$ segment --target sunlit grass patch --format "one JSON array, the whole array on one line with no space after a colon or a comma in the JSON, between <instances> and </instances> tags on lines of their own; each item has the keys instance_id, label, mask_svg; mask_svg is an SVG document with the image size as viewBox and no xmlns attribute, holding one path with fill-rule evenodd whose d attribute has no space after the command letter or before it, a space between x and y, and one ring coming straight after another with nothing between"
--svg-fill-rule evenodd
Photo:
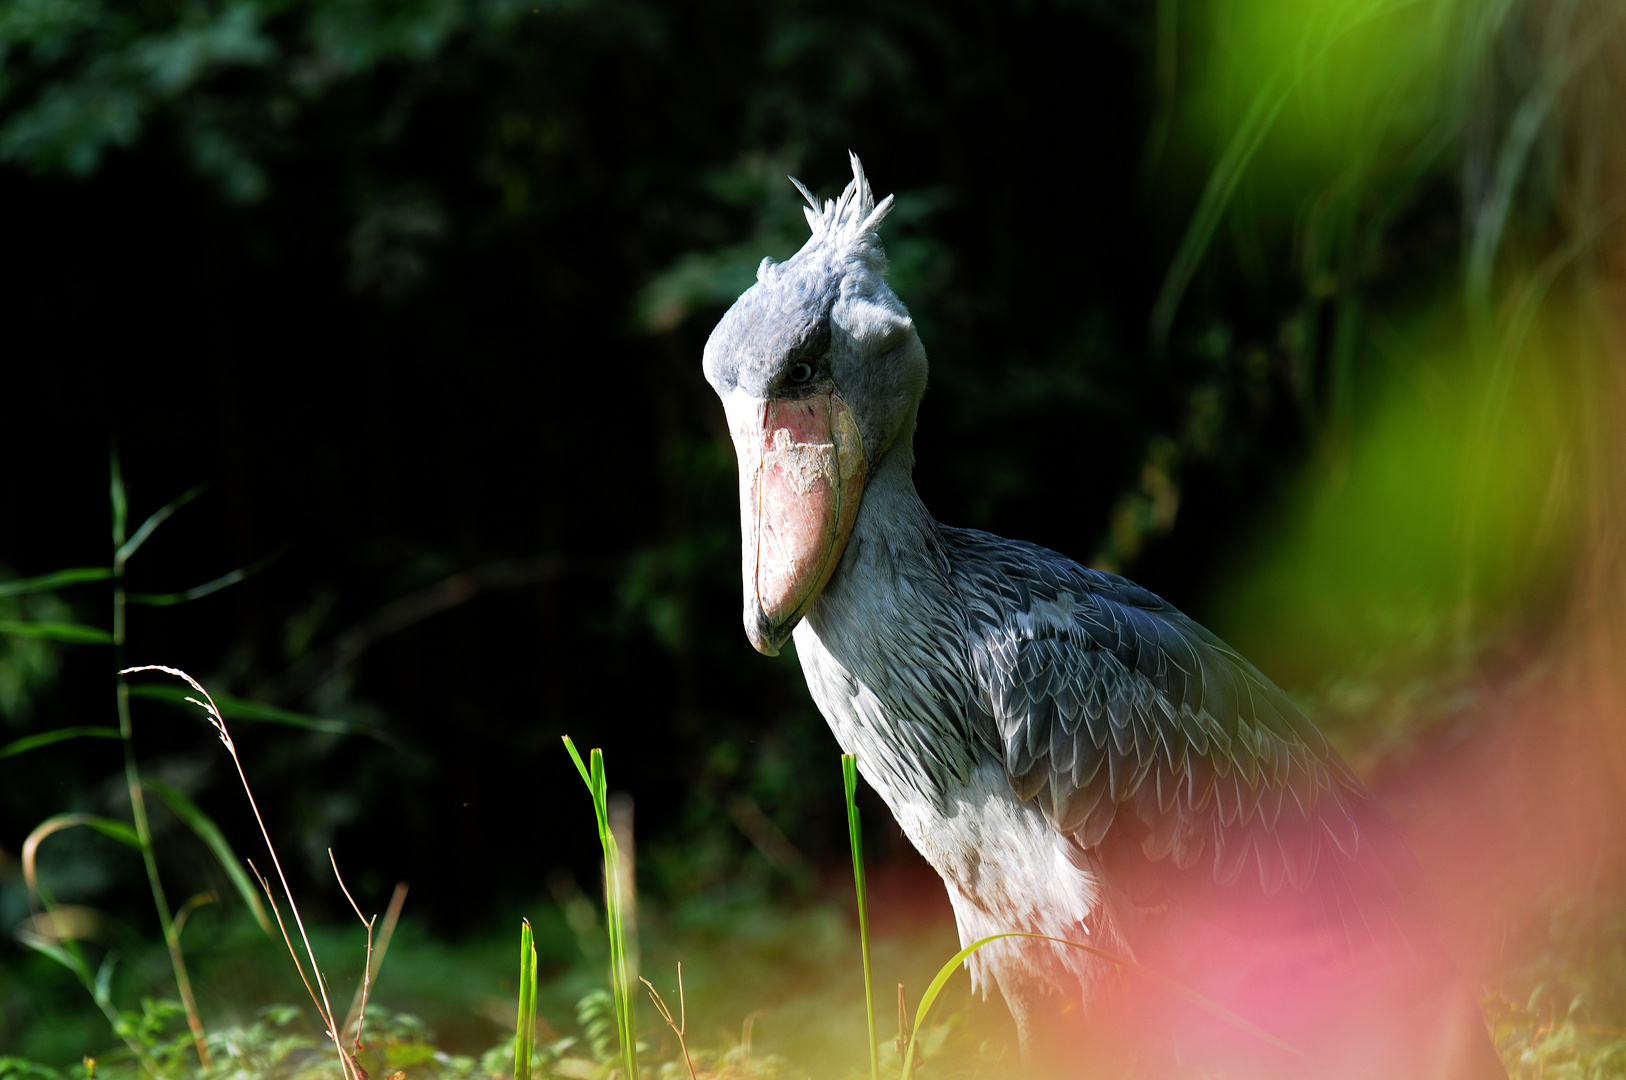
<instances>
[{"instance_id":1,"label":"sunlit grass patch","mask_svg":"<svg viewBox=\"0 0 1626 1080\"><path fill-rule=\"evenodd\" d=\"M869 951L872 983L906 983L915 1008L901 1010L898 1040L886 1029L872 1044L861 961L861 937L835 893L794 905L778 906L765 897L686 901L714 909L687 913L648 902L641 907L648 984L671 1017L649 1015L631 1032L641 1074L668 1080L856 1080L876 1069L882 1077L905 1076L910 1052L921 1080L952 1080L1027 1075L1016 1058L998 1003L974 1005L958 959L941 968L954 930L945 924L875 938ZM444 979L447 968L425 967L423 935L409 928L391 954L401 967L381 977L354 1064L372 1080L609 1080L626 1076L622 1025L601 952L563 968L535 962L540 933L545 957L577 944L559 916L544 909L536 926L524 926L517 971L510 937L499 953L448 954L434 963L476 969L462 1007L506 1026L482 1046L443 1046L432 1024L387 1006L418 984ZM1626 1065L1626 1030L1617 1029L1626 1001L1626 933L1610 919L1567 906L1555 911L1553 936L1539 957L1507 973L1502 991L1486 1002L1486 1015L1513 1076L1590 1079L1621 1076ZM149 1002L130 1016L130 1031L152 1068L127 1052L114 1051L96 1060L93 1075L119 1080L147 1075L169 1080L246 1080L251 1077L337 1080L332 1042L304 1009L284 1005L252 1010L244 1020L209 1027L210 1068L197 1066L183 1012L176 1003ZM0 1062L0 1080L90 1080L92 1065L58 1069L10 1060ZM335 938L329 930L312 937L317 953L356 950L359 930ZM220 1007L207 962L199 966L205 1015Z\"/></svg>"}]
</instances>

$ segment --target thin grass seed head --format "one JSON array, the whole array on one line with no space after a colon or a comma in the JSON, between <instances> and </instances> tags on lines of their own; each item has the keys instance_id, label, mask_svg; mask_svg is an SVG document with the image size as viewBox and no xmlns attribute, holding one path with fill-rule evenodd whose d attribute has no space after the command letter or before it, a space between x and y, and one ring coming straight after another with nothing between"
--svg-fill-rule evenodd
<instances>
[{"instance_id":1,"label":"thin grass seed head","mask_svg":"<svg viewBox=\"0 0 1626 1080\"><path fill-rule=\"evenodd\" d=\"M245 791L282 884L311 963L311 977L307 977L282 919L268 880L250 860L246 860L266 894L296 968L325 1026L326 1033L340 1055L341 1070L347 1080L365 1080L365 1075L351 1053L346 1050L328 998L328 988L274 848L250 789L234 744L225 726L223 716L206 689L185 671L164 665L141 665L120 671L121 676L153 670L179 677L203 696L204 702L188 696L186 700L204 709L236 766ZM369 939L369 957L364 979L371 969Z\"/></svg>"},{"instance_id":2,"label":"thin grass seed head","mask_svg":"<svg viewBox=\"0 0 1626 1080\"><path fill-rule=\"evenodd\" d=\"M202 701L189 696L185 700L203 709L206 713L211 724L217 731L223 743L235 758L235 747L225 726L223 716L206 689L196 680L185 671L164 665L142 665L120 670L120 676L156 670L182 679L206 699Z\"/></svg>"}]
</instances>

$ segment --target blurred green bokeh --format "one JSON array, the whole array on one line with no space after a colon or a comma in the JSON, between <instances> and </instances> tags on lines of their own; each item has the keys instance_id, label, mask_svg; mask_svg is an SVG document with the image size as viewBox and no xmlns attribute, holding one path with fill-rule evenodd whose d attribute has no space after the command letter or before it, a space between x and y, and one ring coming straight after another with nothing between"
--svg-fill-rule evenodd
<instances>
[{"instance_id":1,"label":"blurred green bokeh","mask_svg":"<svg viewBox=\"0 0 1626 1080\"><path fill-rule=\"evenodd\" d=\"M1333 675L1354 673L1390 683L1450 669L1517 623L1538 630L1561 603L1576 526L1574 419L1583 411L1559 364L1537 347L1504 387L1485 366L1449 343L1443 355L1414 361L1406 373L1393 375L1361 409L1346 437L1304 465L1257 530L1246 564L1216 590L1220 625L1231 641L1291 685L1304 686Z\"/></svg>"}]
</instances>

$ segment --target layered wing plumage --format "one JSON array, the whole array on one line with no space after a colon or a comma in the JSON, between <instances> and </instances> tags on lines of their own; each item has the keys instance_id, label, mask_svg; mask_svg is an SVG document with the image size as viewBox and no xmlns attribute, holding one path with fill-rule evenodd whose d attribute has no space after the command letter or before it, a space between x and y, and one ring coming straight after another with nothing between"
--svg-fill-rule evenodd
<instances>
[{"instance_id":1,"label":"layered wing plumage","mask_svg":"<svg viewBox=\"0 0 1626 1080\"><path fill-rule=\"evenodd\" d=\"M1154 595L1115 575L1090 570L1046 549L967 530L944 529L954 585L963 599L979 700L1018 796L1037 801L1055 828L1078 846L1142 883L1264 896L1302 896L1298 908L1323 927L1362 936L1405 927L1410 885L1394 864L1410 860L1360 780L1287 696L1221 640Z\"/></svg>"}]
</instances>

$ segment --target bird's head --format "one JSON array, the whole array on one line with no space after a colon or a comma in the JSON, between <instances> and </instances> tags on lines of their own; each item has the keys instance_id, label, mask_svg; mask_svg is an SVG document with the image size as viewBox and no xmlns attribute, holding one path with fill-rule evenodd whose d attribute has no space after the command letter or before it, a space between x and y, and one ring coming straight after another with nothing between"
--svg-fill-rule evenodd
<instances>
[{"instance_id":1,"label":"bird's head","mask_svg":"<svg viewBox=\"0 0 1626 1080\"><path fill-rule=\"evenodd\" d=\"M885 459L908 468L915 414L927 380L927 358L907 311L885 282L886 265L876 229L894 202L890 195L877 206L857 156L851 157L854 178L837 200L821 202L794 180L811 206L804 211L813 234L800 251L785 263L761 262L756 283L737 300L713 331L704 350L704 373L724 403L739 464L745 630L757 651L774 656L823 589L843 555L866 483Z\"/></svg>"}]
</instances>

